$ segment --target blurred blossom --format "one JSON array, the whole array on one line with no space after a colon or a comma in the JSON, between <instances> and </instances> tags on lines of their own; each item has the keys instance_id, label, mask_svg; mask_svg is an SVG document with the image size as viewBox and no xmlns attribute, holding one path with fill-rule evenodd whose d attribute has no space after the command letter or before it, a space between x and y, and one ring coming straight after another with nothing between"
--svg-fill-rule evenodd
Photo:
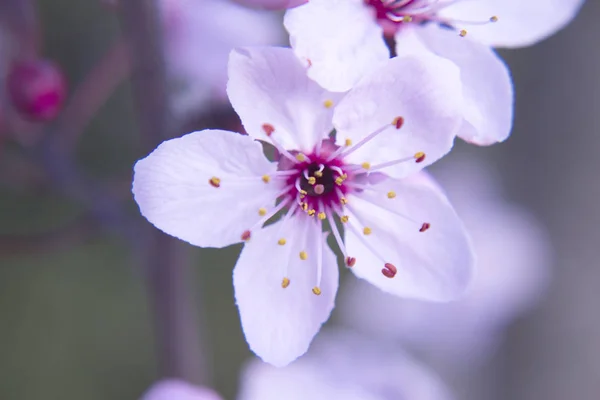
<instances>
[{"instance_id":1,"label":"blurred blossom","mask_svg":"<svg viewBox=\"0 0 600 400\"><path fill-rule=\"evenodd\" d=\"M274 10L281 10L295 7L308 2L308 0L234 0L241 4L247 6L267 9Z\"/></svg>"},{"instance_id":2,"label":"blurred blossom","mask_svg":"<svg viewBox=\"0 0 600 400\"><path fill-rule=\"evenodd\" d=\"M347 91L364 75L389 57L389 51L383 37L384 33L395 38L397 55L430 52L453 62L461 69L462 90L465 97L464 122L458 136L467 141L480 145L488 145L505 140L510 135L513 113L513 90L509 70L490 46L516 47L530 44L542 39L564 26L574 17L583 0L495 0L465 1L451 0L443 2L436 0L311 0L308 4L289 10L285 17L285 25L290 34L291 44L298 56L307 62L309 76L331 91Z\"/></svg>"},{"instance_id":3,"label":"blurred blossom","mask_svg":"<svg viewBox=\"0 0 600 400\"><path fill-rule=\"evenodd\" d=\"M221 400L221 397L217 393L210 389L196 386L182 380L176 379L164 379L153 384L142 396L139 400Z\"/></svg>"},{"instance_id":4,"label":"blurred blossom","mask_svg":"<svg viewBox=\"0 0 600 400\"><path fill-rule=\"evenodd\" d=\"M32 59L28 60L15 60L10 67L6 81L7 93L13 107L25 118L36 121L48 121L54 119L62 109L67 93L67 84L61 69L56 63L43 59Z\"/></svg>"},{"instance_id":5,"label":"blurred blossom","mask_svg":"<svg viewBox=\"0 0 600 400\"><path fill-rule=\"evenodd\" d=\"M452 146L455 129L459 127L461 98L457 78L458 70L435 56L399 57L388 61L344 96L326 91L306 76L305 70L290 49L264 47L238 49L230 54L228 95L249 136L218 130L196 132L165 142L135 166L133 193L143 215L160 230L200 247L224 247L242 241L246 242L234 271L235 294L245 335L252 350L267 362L282 367L304 353L333 308L338 282L336 255L326 245L322 224L327 220L347 264L355 274L386 291L399 296L445 301L460 295L470 280L473 257L464 227L442 192L409 176L442 157ZM267 160L257 139L273 144L280 156L277 163ZM347 229L344 243L335 222L339 219ZM276 224L262 226L283 210L284 216ZM337 131L335 143L328 137L333 128Z\"/></svg>"},{"instance_id":6,"label":"blurred blossom","mask_svg":"<svg viewBox=\"0 0 600 400\"><path fill-rule=\"evenodd\" d=\"M306 355L287 367L277 368L256 360L249 363L243 373L237 400L330 400L334 399L355 400L450 400L451 396L443 384L428 370L411 359L400 349L380 344L345 332L322 332Z\"/></svg>"},{"instance_id":7,"label":"blurred blossom","mask_svg":"<svg viewBox=\"0 0 600 400\"><path fill-rule=\"evenodd\" d=\"M467 227L474 243L478 265L473 282L462 299L444 305L405 300L399 300L361 282L351 281L343 293L340 308L345 322L363 331L390 339L400 339L429 358L444 360L453 367L479 362L491 353L499 343L504 329L516 318L536 305L547 286L549 275L550 247L545 233L533 216L522 208L504 201L490 174L483 165L468 163L446 169L441 181L448 190L449 196Z\"/></svg>"},{"instance_id":8,"label":"blurred blossom","mask_svg":"<svg viewBox=\"0 0 600 400\"><path fill-rule=\"evenodd\" d=\"M249 9L227 0L159 0L162 12L166 45L167 65L174 82L174 92L173 105L176 112L182 114L191 112L198 113L206 112L211 103L226 103L227 63L229 53L233 48L248 45L269 45L280 44L285 40L280 17L273 13Z\"/></svg>"}]
</instances>

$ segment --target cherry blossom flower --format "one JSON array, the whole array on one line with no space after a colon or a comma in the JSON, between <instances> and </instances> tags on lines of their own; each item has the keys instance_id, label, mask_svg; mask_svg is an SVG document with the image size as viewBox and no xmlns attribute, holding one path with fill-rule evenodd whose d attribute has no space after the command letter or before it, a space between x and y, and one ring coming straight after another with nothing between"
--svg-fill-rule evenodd
<instances>
[{"instance_id":1,"label":"cherry blossom flower","mask_svg":"<svg viewBox=\"0 0 600 400\"><path fill-rule=\"evenodd\" d=\"M164 379L153 384L143 395L140 400L221 400L221 397L212 390L202 387L198 387L179 379Z\"/></svg>"},{"instance_id":2,"label":"cherry blossom flower","mask_svg":"<svg viewBox=\"0 0 600 400\"><path fill-rule=\"evenodd\" d=\"M442 301L450 300L462 292L470 279L472 257L469 241L458 218L440 190L413 181L410 176L449 151L460 122L461 96L457 68L434 55L394 58L360 82L345 96L324 90L306 76L305 70L289 48L250 48L233 51L230 57L228 95L249 136L218 130L196 132L162 143L154 152L136 164L132 191L143 215L160 230L200 247L223 247L239 242L246 242L233 273L235 294L245 336L252 350L265 361L282 367L304 353L333 308L338 284L336 255L327 246L322 226L327 222L348 267L358 276L395 295ZM277 151L277 161L268 161L258 140L270 143ZM344 226L345 242L337 225L338 220ZM279 222L264 225L282 212ZM335 140L329 137L335 128Z\"/></svg>"},{"instance_id":3,"label":"cherry blossom flower","mask_svg":"<svg viewBox=\"0 0 600 400\"><path fill-rule=\"evenodd\" d=\"M400 340L432 361L454 370L461 366L470 367L484 361L496 348L506 327L517 317L530 310L538 303L548 284L550 251L546 234L539 224L526 210L502 200L502 194L484 165L469 162L447 166L442 181L472 237L478 258L477 272L464 297L454 302L442 305L416 301L400 300L358 282L351 282L342 296L340 310L345 323L371 335Z\"/></svg>"},{"instance_id":4,"label":"cherry blossom flower","mask_svg":"<svg viewBox=\"0 0 600 400\"><path fill-rule=\"evenodd\" d=\"M307 63L309 76L329 90L346 91L359 79L389 57L389 51L384 40L384 33L395 38L397 54L432 52L453 62L460 68L465 100L464 123L458 134L462 139L480 145L488 145L505 140L509 136L512 125L513 91L509 71L490 46L513 47L528 45L544 38L562 27L573 18L583 0L337 0L312 0L307 4L287 11L284 22L290 34L291 43L297 55Z\"/></svg>"},{"instance_id":5,"label":"cherry blossom flower","mask_svg":"<svg viewBox=\"0 0 600 400\"><path fill-rule=\"evenodd\" d=\"M400 349L343 331L321 333L305 357L284 368L277 368L256 360L249 363L243 371L237 400L303 400L307 399L318 400L342 399L347 400L450 400L452 396L440 380L425 367L420 365Z\"/></svg>"},{"instance_id":6,"label":"cherry blossom flower","mask_svg":"<svg viewBox=\"0 0 600 400\"><path fill-rule=\"evenodd\" d=\"M253 45L271 45L280 44L285 40L280 18L276 14L249 9L228 0L160 0L158 4L162 13L162 19L165 42L165 48L168 71L174 83L173 98L173 109L180 114L199 111L211 103L226 104L227 62L229 53L234 47Z\"/></svg>"}]
</instances>

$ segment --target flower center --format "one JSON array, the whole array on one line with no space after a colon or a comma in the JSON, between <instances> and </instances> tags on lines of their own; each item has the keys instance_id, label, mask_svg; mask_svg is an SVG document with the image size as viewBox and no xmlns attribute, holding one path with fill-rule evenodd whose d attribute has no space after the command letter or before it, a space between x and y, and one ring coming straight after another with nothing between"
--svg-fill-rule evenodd
<instances>
[{"instance_id":1,"label":"flower center","mask_svg":"<svg viewBox=\"0 0 600 400\"><path fill-rule=\"evenodd\" d=\"M416 23L435 22L443 26L454 28L459 24L474 25L479 25L491 23L498 21L498 17L494 16L485 21L462 21L451 19L443 18L437 15L440 10L458 2L460 0L364 0L365 5L375 10L375 17L380 24L384 27L384 30L389 29L390 25L396 30L404 23ZM461 36L465 36L468 32L464 29L459 30Z\"/></svg>"}]
</instances>

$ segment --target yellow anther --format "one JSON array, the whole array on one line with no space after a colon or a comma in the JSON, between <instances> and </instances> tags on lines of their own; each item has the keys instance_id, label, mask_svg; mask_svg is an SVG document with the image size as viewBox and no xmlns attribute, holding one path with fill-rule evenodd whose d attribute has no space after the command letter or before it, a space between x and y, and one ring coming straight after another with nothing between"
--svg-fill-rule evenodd
<instances>
[{"instance_id":1,"label":"yellow anther","mask_svg":"<svg viewBox=\"0 0 600 400\"><path fill-rule=\"evenodd\" d=\"M317 214L319 220L324 220L326 218L326 214L323 212L319 212L318 215Z\"/></svg>"},{"instance_id":2,"label":"yellow anther","mask_svg":"<svg viewBox=\"0 0 600 400\"><path fill-rule=\"evenodd\" d=\"M314 216L316 212L314 209L311 209L307 211L307 214L310 216Z\"/></svg>"},{"instance_id":3,"label":"yellow anther","mask_svg":"<svg viewBox=\"0 0 600 400\"><path fill-rule=\"evenodd\" d=\"M344 205L348 203L348 202L347 198L343 197L341 197L340 200L341 204Z\"/></svg>"},{"instance_id":4,"label":"yellow anther","mask_svg":"<svg viewBox=\"0 0 600 400\"><path fill-rule=\"evenodd\" d=\"M287 243L285 238L282 238L278 240L278 244L282 246L286 244Z\"/></svg>"},{"instance_id":5,"label":"yellow anther","mask_svg":"<svg viewBox=\"0 0 600 400\"><path fill-rule=\"evenodd\" d=\"M497 22L499 18L497 17L499 16L493 16L490 18L490 22Z\"/></svg>"},{"instance_id":6,"label":"yellow anther","mask_svg":"<svg viewBox=\"0 0 600 400\"><path fill-rule=\"evenodd\" d=\"M404 16L402 20L404 21L402 22L412 22L413 18L411 16L407 15L405 16Z\"/></svg>"},{"instance_id":7,"label":"yellow anther","mask_svg":"<svg viewBox=\"0 0 600 400\"><path fill-rule=\"evenodd\" d=\"M370 163L366 162L363 162L361 165L363 169L367 170L370 169L371 166Z\"/></svg>"},{"instance_id":8,"label":"yellow anther","mask_svg":"<svg viewBox=\"0 0 600 400\"><path fill-rule=\"evenodd\" d=\"M420 163L424 161L426 157L426 154L423 152L416 152L414 156L416 163Z\"/></svg>"},{"instance_id":9,"label":"yellow anther","mask_svg":"<svg viewBox=\"0 0 600 400\"><path fill-rule=\"evenodd\" d=\"M296 154L296 159L301 162L305 161L306 158L304 154L303 153L300 153Z\"/></svg>"},{"instance_id":10,"label":"yellow anther","mask_svg":"<svg viewBox=\"0 0 600 400\"><path fill-rule=\"evenodd\" d=\"M316 178L314 177L309 177L308 179L308 183L311 185L315 185L316 183Z\"/></svg>"},{"instance_id":11,"label":"yellow anther","mask_svg":"<svg viewBox=\"0 0 600 400\"><path fill-rule=\"evenodd\" d=\"M322 171L318 171L318 170L314 172L314 176L318 178L321 178L323 176L323 172Z\"/></svg>"},{"instance_id":12,"label":"yellow anther","mask_svg":"<svg viewBox=\"0 0 600 400\"><path fill-rule=\"evenodd\" d=\"M300 259L303 260L307 260L308 256L307 252L305 251L300 251L299 256Z\"/></svg>"},{"instance_id":13,"label":"yellow anther","mask_svg":"<svg viewBox=\"0 0 600 400\"><path fill-rule=\"evenodd\" d=\"M316 295L320 295L321 293L321 289L318 287L316 286L312 288L312 292Z\"/></svg>"},{"instance_id":14,"label":"yellow anther","mask_svg":"<svg viewBox=\"0 0 600 400\"><path fill-rule=\"evenodd\" d=\"M390 191L387 193L387 197L390 199L392 199L396 197L396 193L394 191Z\"/></svg>"},{"instance_id":15,"label":"yellow anther","mask_svg":"<svg viewBox=\"0 0 600 400\"><path fill-rule=\"evenodd\" d=\"M269 183L271 179L272 178L268 175L263 175L262 177L262 181L265 183Z\"/></svg>"},{"instance_id":16,"label":"yellow anther","mask_svg":"<svg viewBox=\"0 0 600 400\"><path fill-rule=\"evenodd\" d=\"M343 184L344 178L343 178L340 176L339 176L335 179L335 183L339 186L341 186Z\"/></svg>"},{"instance_id":17,"label":"yellow anther","mask_svg":"<svg viewBox=\"0 0 600 400\"><path fill-rule=\"evenodd\" d=\"M366 226L363 230L363 234L366 235L370 235L372 232L371 228L367 227Z\"/></svg>"},{"instance_id":18,"label":"yellow anther","mask_svg":"<svg viewBox=\"0 0 600 400\"><path fill-rule=\"evenodd\" d=\"M209 179L209 184L214 187L217 188L219 188L220 187L221 179L217 177L213 177Z\"/></svg>"},{"instance_id":19,"label":"yellow anther","mask_svg":"<svg viewBox=\"0 0 600 400\"><path fill-rule=\"evenodd\" d=\"M348 147L352 145L352 140L348 138L346 139L345 140L345 146Z\"/></svg>"},{"instance_id":20,"label":"yellow anther","mask_svg":"<svg viewBox=\"0 0 600 400\"><path fill-rule=\"evenodd\" d=\"M302 205L301 206L302 210L307 211L308 209L308 203L304 202L300 204Z\"/></svg>"},{"instance_id":21,"label":"yellow anther","mask_svg":"<svg viewBox=\"0 0 600 400\"><path fill-rule=\"evenodd\" d=\"M290 279L286 277L284 277L281 284L282 288L286 288L288 287L290 283Z\"/></svg>"},{"instance_id":22,"label":"yellow anther","mask_svg":"<svg viewBox=\"0 0 600 400\"><path fill-rule=\"evenodd\" d=\"M465 37L467 34L467 30L463 29L459 32L459 34L461 37Z\"/></svg>"},{"instance_id":23,"label":"yellow anther","mask_svg":"<svg viewBox=\"0 0 600 400\"><path fill-rule=\"evenodd\" d=\"M332 100L328 99L324 101L324 106L327 108L331 108L334 104Z\"/></svg>"},{"instance_id":24,"label":"yellow anther","mask_svg":"<svg viewBox=\"0 0 600 400\"><path fill-rule=\"evenodd\" d=\"M300 194L305 196L306 194L307 196L307 191L301 189L300 192Z\"/></svg>"},{"instance_id":25,"label":"yellow anther","mask_svg":"<svg viewBox=\"0 0 600 400\"><path fill-rule=\"evenodd\" d=\"M349 216L345 215L342 215L340 219L342 223L347 223L349 220Z\"/></svg>"},{"instance_id":26,"label":"yellow anther","mask_svg":"<svg viewBox=\"0 0 600 400\"><path fill-rule=\"evenodd\" d=\"M267 209L265 208L259 208L258 213L261 216L265 216L267 213Z\"/></svg>"}]
</instances>

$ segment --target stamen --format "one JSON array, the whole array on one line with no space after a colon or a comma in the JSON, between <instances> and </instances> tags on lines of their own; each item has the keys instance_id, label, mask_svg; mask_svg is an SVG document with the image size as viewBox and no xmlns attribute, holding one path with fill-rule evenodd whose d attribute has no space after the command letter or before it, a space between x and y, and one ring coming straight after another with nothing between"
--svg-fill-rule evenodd
<instances>
[{"instance_id":1,"label":"stamen","mask_svg":"<svg viewBox=\"0 0 600 400\"><path fill-rule=\"evenodd\" d=\"M388 199L394 199L396 197L396 193L393 191L389 191L387 194Z\"/></svg>"},{"instance_id":2,"label":"stamen","mask_svg":"<svg viewBox=\"0 0 600 400\"><path fill-rule=\"evenodd\" d=\"M220 187L221 179L217 177L213 177L209 179L209 184L214 187L217 188L219 188Z\"/></svg>"},{"instance_id":3,"label":"stamen","mask_svg":"<svg viewBox=\"0 0 600 400\"><path fill-rule=\"evenodd\" d=\"M325 167L323 164L319 164L319 169L316 171L315 171L313 175L318 178L321 178L323 175L323 171Z\"/></svg>"},{"instance_id":4,"label":"stamen","mask_svg":"<svg viewBox=\"0 0 600 400\"><path fill-rule=\"evenodd\" d=\"M249 230L247 230L242 233L241 238L242 241L246 241L246 242L250 240L251 235L251 231Z\"/></svg>"},{"instance_id":5,"label":"stamen","mask_svg":"<svg viewBox=\"0 0 600 400\"><path fill-rule=\"evenodd\" d=\"M384 267L381 271L384 276L388 278L393 278L397 273L397 269L393 264L389 263L386 263L385 262Z\"/></svg>"},{"instance_id":6,"label":"stamen","mask_svg":"<svg viewBox=\"0 0 600 400\"><path fill-rule=\"evenodd\" d=\"M426 157L426 154L423 152L418 152L414 155L415 161L416 163L420 163L424 161Z\"/></svg>"},{"instance_id":7,"label":"stamen","mask_svg":"<svg viewBox=\"0 0 600 400\"><path fill-rule=\"evenodd\" d=\"M291 161L296 164L298 163L297 159L280 144L272 135L268 135L269 139L270 140L272 145L277 149L280 154L287 158Z\"/></svg>"},{"instance_id":8,"label":"stamen","mask_svg":"<svg viewBox=\"0 0 600 400\"><path fill-rule=\"evenodd\" d=\"M459 36L464 37L467 35L467 30L464 29L460 30L459 35Z\"/></svg>"},{"instance_id":9,"label":"stamen","mask_svg":"<svg viewBox=\"0 0 600 400\"><path fill-rule=\"evenodd\" d=\"M349 257L345 246L341 238L341 236L331 212L328 211L327 215L331 228L334 237L337 244L345 259L348 266L352 266L347 261L353 259L355 260L353 257ZM354 263L351 264L354 265Z\"/></svg>"},{"instance_id":10,"label":"stamen","mask_svg":"<svg viewBox=\"0 0 600 400\"><path fill-rule=\"evenodd\" d=\"M265 208L259 208L258 213L261 216L265 216L267 212L267 209Z\"/></svg>"},{"instance_id":11,"label":"stamen","mask_svg":"<svg viewBox=\"0 0 600 400\"><path fill-rule=\"evenodd\" d=\"M326 100L325 100L323 104L324 104L325 108L331 108L334 104L332 100L328 99Z\"/></svg>"},{"instance_id":12,"label":"stamen","mask_svg":"<svg viewBox=\"0 0 600 400\"><path fill-rule=\"evenodd\" d=\"M348 138L346 139L345 140L345 145L346 147L350 147L352 144L352 140Z\"/></svg>"},{"instance_id":13,"label":"stamen","mask_svg":"<svg viewBox=\"0 0 600 400\"><path fill-rule=\"evenodd\" d=\"M354 266L356 262L356 258L352 257L347 257L345 261L347 266L349 267L353 267Z\"/></svg>"},{"instance_id":14,"label":"stamen","mask_svg":"<svg viewBox=\"0 0 600 400\"><path fill-rule=\"evenodd\" d=\"M313 209L311 209L307 211L308 216L312 216L311 217L315 215L316 211Z\"/></svg>"},{"instance_id":15,"label":"stamen","mask_svg":"<svg viewBox=\"0 0 600 400\"><path fill-rule=\"evenodd\" d=\"M419 232L424 232L428 230L429 228L430 230L431 224L426 222L425 224L424 222L419 230Z\"/></svg>"},{"instance_id":16,"label":"stamen","mask_svg":"<svg viewBox=\"0 0 600 400\"><path fill-rule=\"evenodd\" d=\"M312 176L310 177L309 177L307 181L309 185L315 185L316 183L316 178Z\"/></svg>"},{"instance_id":17,"label":"stamen","mask_svg":"<svg viewBox=\"0 0 600 400\"><path fill-rule=\"evenodd\" d=\"M307 159L307 157L302 153L297 153L295 158L296 158L297 161L302 162L306 161Z\"/></svg>"},{"instance_id":18,"label":"stamen","mask_svg":"<svg viewBox=\"0 0 600 400\"><path fill-rule=\"evenodd\" d=\"M284 277L281 284L282 288L286 288L288 287L290 283L290 279L286 277Z\"/></svg>"},{"instance_id":19,"label":"stamen","mask_svg":"<svg viewBox=\"0 0 600 400\"><path fill-rule=\"evenodd\" d=\"M342 215L340 218L341 222L343 223L347 223L349 220L349 216L347 215Z\"/></svg>"},{"instance_id":20,"label":"stamen","mask_svg":"<svg viewBox=\"0 0 600 400\"><path fill-rule=\"evenodd\" d=\"M262 126L262 128L266 135L270 137L275 130L274 126L268 123L264 123Z\"/></svg>"},{"instance_id":21,"label":"stamen","mask_svg":"<svg viewBox=\"0 0 600 400\"><path fill-rule=\"evenodd\" d=\"M400 116L399 116L395 118L393 122L396 128L396 129L400 129L404 124L404 118Z\"/></svg>"},{"instance_id":22,"label":"stamen","mask_svg":"<svg viewBox=\"0 0 600 400\"><path fill-rule=\"evenodd\" d=\"M317 241L317 274L316 285L312 290L315 295L320 295L321 293L320 285L322 278L322 272L323 250L323 237L319 237ZM322 235L322 225L319 221L318 227L319 225L319 234Z\"/></svg>"},{"instance_id":23,"label":"stamen","mask_svg":"<svg viewBox=\"0 0 600 400\"><path fill-rule=\"evenodd\" d=\"M307 252L305 251L300 251L299 256L300 259L304 261L305 260L307 260L308 256Z\"/></svg>"},{"instance_id":24,"label":"stamen","mask_svg":"<svg viewBox=\"0 0 600 400\"><path fill-rule=\"evenodd\" d=\"M371 166L370 163L366 162L363 162L361 165L362 168L366 170L369 170Z\"/></svg>"},{"instance_id":25,"label":"stamen","mask_svg":"<svg viewBox=\"0 0 600 400\"><path fill-rule=\"evenodd\" d=\"M316 286L312 288L312 292L316 295L321 295L321 289L317 286Z\"/></svg>"},{"instance_id":26,"label":"stamen","mask_svg":"<svg viewBox=\"0 0 600 400\"><path fill-rule=\"evenodd\" d=\"M414 156L410 157L407 157L379 164L371 167L370 171L374 171L398 164L409 161L415 161L416 163L420 163L424 161L426 157L425 153L421 152L417 152Z\"/></svg>"},{"instance_id":27,"label":"stamen","mask_svg":"<svg viewBox=\"0 0 600 400\"><path fill-rule=\"evenodd\" d=\"M271 179L272 178L268 175L263 175L262 177L262 181L265 183L269 183Z\"/></svg>"},{"instance_id":28,"label":"stamen","mask_svg":"<svg viewBox=\"0 0 600 400\"><path fill-rule=\"evenodd\" d=\"M281 238L278 240L278 244L282 246L286 244L287 242L285 238Z\"/></svg>"},{"instance_id":29,"label":"stamen","mask_svg":"<svg viewBox=\"0 0 600 400\"><path fill-rule=\"evenodd\" d=\"M364 235L370 235L372 232L371 228L367 227L364 227L363 232Z\"/></svg>"}]
</instances>

